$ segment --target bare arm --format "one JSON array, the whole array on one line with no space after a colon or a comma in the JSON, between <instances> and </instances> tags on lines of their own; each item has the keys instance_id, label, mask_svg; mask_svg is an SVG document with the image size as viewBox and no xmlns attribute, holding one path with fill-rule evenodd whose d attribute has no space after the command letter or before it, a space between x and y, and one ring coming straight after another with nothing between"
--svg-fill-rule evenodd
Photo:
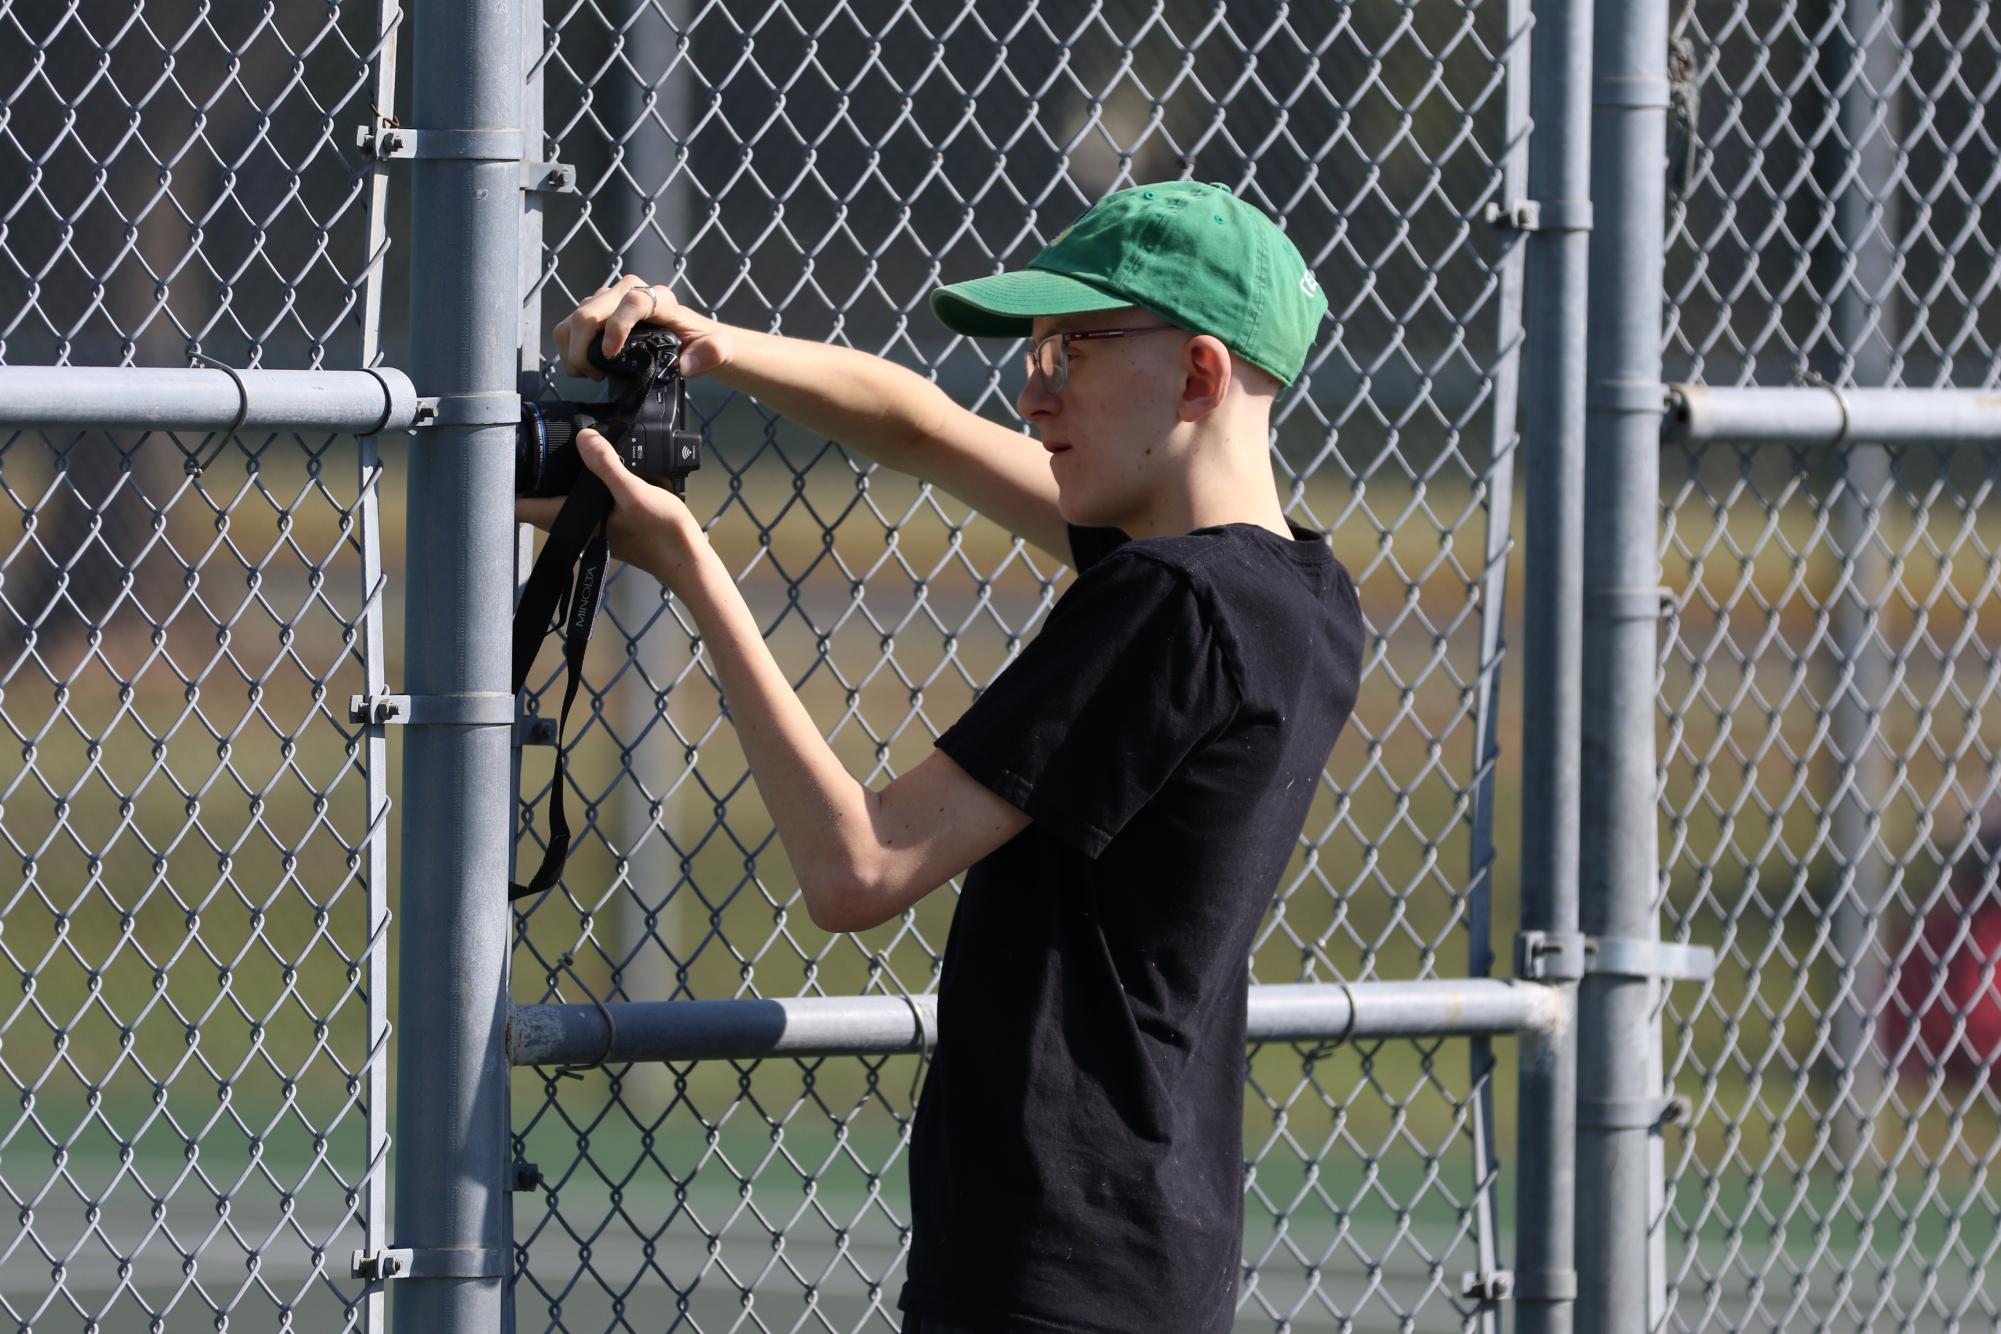
<instances>
[{"instance_id":1,"label":"bare arm","mask_svg":"<svg viewBox=\"0 0 2001 1334\"><path fill-rule=\"evenodd\" d=\"M613 355L641 321L668 328L683 340L683 370L751 394L788 419L896 470L939 486L982 514L1064 562L1071 560L1067 524L1058 510L1056 485L1045 450L1031 437L964 409L926 378L881 357L849 348L725 325L682 307L667 288L649 286L629 274L620 284L601 290L555 327L558 351L572 372L597 377L583 351L602 329L607 351Z\"/></svg>"},{"instance_id":2,"label":"bare arm","mask_svg":"<svg viewBox=\"0 0 2001 1334\"><path fill-rule=\"evenodd\" d=\"M829 746L775 662L733 579L684 504L665 489L649 485L624 468L600 435L586 431L577 440L586 463L605 480L616 504L606 529L614 555L659 577L691 613L718 678L753 775L796 873L811 921L830 932L861 931L888 920L1019 833L1030 821L1026 814L982 786L939 751L877 793L852 776ZM559 499L517 501L518 517L546 527L561 506Z\"/></svg>"}]
</instances>

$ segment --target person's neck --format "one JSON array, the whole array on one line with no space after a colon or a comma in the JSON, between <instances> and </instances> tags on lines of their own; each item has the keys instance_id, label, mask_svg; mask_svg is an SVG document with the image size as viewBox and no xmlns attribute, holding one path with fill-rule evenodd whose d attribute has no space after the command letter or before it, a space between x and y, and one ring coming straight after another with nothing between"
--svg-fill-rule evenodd
<instances>
[{"instance_id":1,"label":"person's neck","mask_svg":"<svg viewBox=\"0 0 2001 1334\"><path fill-rule=\"evenodd\" d=\"M1249 465L1229 466L1234 456L1230 450L1217 448L1197 453L1215 461L1208 467L1193 467L1143 511L1121 526L1130 537L1178 535L1204 528L1241 523L1260 527L1289 540L1293 535L1280 502L1268 455Z\"/></svg>"}]
</instances>

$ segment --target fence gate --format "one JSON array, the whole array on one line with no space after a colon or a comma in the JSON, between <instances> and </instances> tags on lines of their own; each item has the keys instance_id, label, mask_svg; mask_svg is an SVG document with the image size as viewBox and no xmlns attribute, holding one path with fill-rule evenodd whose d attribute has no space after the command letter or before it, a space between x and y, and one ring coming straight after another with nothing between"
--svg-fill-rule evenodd
<instances>
[{"instance_id":1,"label":"fence gate","mask_svg":"<svg viewBox=\"0 0 2001 1334\"><path fill-rule=\"evenodd\" d=\"M875 351L929 376L960 402L1013 425L1021 349L951 338L927 312L936 284L1022 263L1104 191L1163 176L1222 182L1282 220L1331 295L1330 329L1277 428L1275 459L1289 513L1331 537L1357 581L1372 631L1360 704L1257 942L1246 1124L1245 1326L1493 1329L1515 1280L1532 1324L1566 1307L1567 1256L1510 1267L1493 1092L1515 1081L1491 1039L1526 1031L1541 1106L1557 1103L1569 978L1529 987L1491 979L1497 773L1520 737L1500 708L1526 250L1565 247L1581 280L1583 231L1528 227L1528 5L1301 6L900 4L855 2L749 8L666 3L550 8L531 36L524 118L532 155L570 168L578 190L537 196L524 235L524 395L575 396L550 361L549 326L597 288L634 272L731 323ZM572 856L562 885L514 917L512 1095L514 1314L520 1328L894 1327L906 1244L904 1145L934 1023L931 997L955 895L938 892L895 922L852 936L812 928L683 612L645 575L615 573L567 741ZM689 498L809 708L852 771L878 785L913 763L1038 626L1068 572L955 501L782 419L752 398L697 379L690 392L707 444ZM539 863L554 763L545 746L520 751L517 866ZM1518 1188L1536 1218L1567 1229L1568 1174L1549 1162ZM550 654L533 703L553 714L564 678ZM1553 21L1534 39L1574 59L1579 29ZM1537 1111L1548 1153L1568 1153L1567 1120ZM1581 403L1581 325L1571 320L1577 391ZM1536 412L1564 411L1554 379ZM1530 1250L1568 1238L1539 1224Z\"/></svg>"}]
</instances>

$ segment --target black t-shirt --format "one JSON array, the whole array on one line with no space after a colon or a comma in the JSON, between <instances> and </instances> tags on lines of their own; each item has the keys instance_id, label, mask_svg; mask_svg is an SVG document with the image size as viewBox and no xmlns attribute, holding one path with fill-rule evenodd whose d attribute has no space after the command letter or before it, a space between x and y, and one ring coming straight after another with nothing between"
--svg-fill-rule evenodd
<instances>
[{"instance_id":1,"label":"black t-shirt","mask_svg":"<svg viewBox=\"0 0 2001 1334\"><path fill-rule=\"evenodd\" d=\"M979 782L1033 817L1027 829L969 869L946 943L939 993L939 1039L916 1114L910 1161L912 1239L900 1309L993 1331L1087 1331L1207 1334L1233 1322L1242 1250L1242 1126L1249 946L1298 839L1329 754L1356 700L1364 626L1353 581L1323 539L1294 524L1292 541L1251 524L1232 524L1131 541L1117 529L1070 528L1077 574L1038 634L935 743Z\"/></svg>"}]
</instances>

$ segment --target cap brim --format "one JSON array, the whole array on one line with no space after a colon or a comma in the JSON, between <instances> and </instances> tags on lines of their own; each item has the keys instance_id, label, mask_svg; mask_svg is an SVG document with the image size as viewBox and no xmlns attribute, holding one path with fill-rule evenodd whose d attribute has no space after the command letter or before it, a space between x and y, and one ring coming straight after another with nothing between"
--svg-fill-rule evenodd
<instances>
[{"instance_id":1,"label":"cap brim","mask_svg":"<svg viewBox=\"0 0 2001 1334\"><path fill-rule=\"evenodd\" d=\"M934 290L929 299L933 314L952 331L974 337L1025 337L1031 332L1033 318L1126 308L1136 303L1064 275L1040 270L1026 269L973 279Z\"/></svg>"}]
</instances>

